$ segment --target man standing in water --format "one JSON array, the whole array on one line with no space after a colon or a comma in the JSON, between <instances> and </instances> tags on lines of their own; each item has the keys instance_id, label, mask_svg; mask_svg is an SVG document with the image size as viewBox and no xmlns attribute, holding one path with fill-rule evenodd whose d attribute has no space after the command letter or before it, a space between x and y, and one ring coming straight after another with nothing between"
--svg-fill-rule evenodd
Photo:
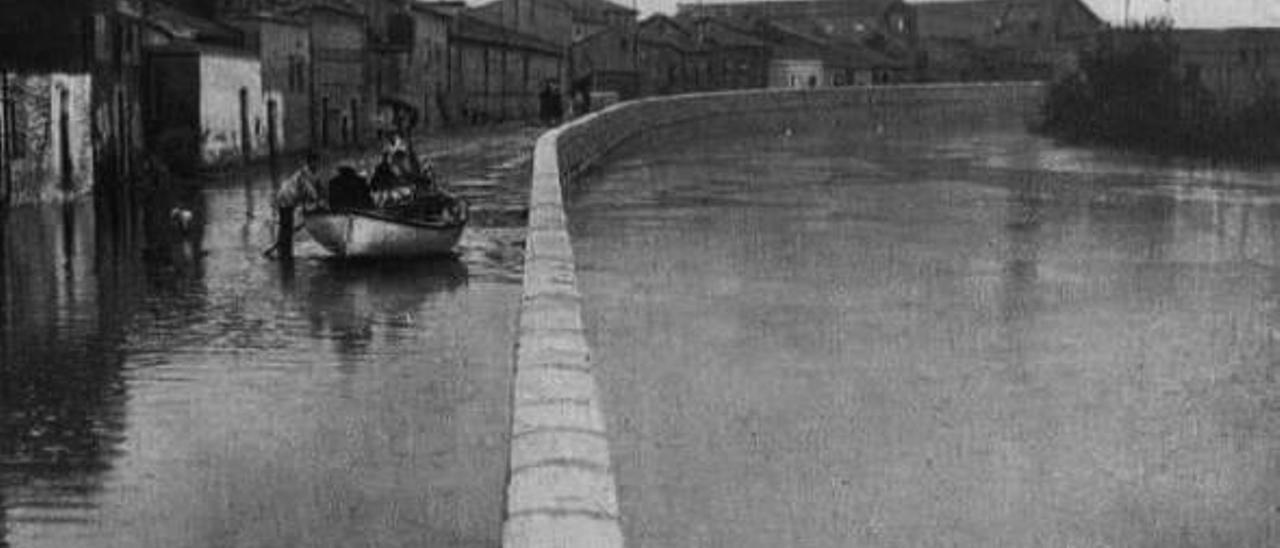
<instances>
[{"instance_id":1,"label":"man standing in water","mask_svg":"<svg viewBox=\"0 0 1280 548\"><path fill-rule=\"evenodd\" d=\"M303 166L282 184L275 197L275 204L278 216L278 229L276 245L272 248L283 258L288 259L292 258L293 252L294 220L294 210L298 207L310 208L319 205L320 200L319 183L316 172L318 168L319 158L315 152L308 152L305 157Z\"/></svg>"}]
</instances>

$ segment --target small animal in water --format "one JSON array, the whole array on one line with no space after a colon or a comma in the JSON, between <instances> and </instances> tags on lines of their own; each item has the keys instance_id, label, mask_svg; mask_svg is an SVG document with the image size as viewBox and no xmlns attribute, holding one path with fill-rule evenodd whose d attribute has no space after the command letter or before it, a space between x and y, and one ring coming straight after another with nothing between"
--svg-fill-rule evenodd
<instances>
[{"instance_id":1,"label":"small animal in water","mask_svg":"<svg viewBox=\"0 0 1280 548\"><path fill-rule=\"evenodd\" d=\"M195 215L191 210L180 207L174 207L170 212L170 219L175 229L180 233L184 235L189 234L195 223Z\"/></svg>"}]
</instances>

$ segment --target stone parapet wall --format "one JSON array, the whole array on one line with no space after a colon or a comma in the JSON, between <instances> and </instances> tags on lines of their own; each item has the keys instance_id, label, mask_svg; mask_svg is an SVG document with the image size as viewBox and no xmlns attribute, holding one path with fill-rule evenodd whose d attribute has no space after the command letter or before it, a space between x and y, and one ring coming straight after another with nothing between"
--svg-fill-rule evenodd
<instances>
[{"instance_id":1,"label":"stone parapet wall","mask_svg":"<svg viewBox=\"0 0 1280 548\"><path fill-rule=\"evenodd\" d=\"M731 116L736 119L772 112L802 111L836 113L883 110L893 114L928 110L931 117L944 117L991 109L1017 109L1028 117L1037 113L1046 87L1035 83L1017 84L866 87L800 91L788 90L755 90L662 97L622 103L547 132L537 141L533 164L523 292L516 352L506 510L503 537L504 548L622 548L624 544L604 413L582 318L582 297L577 289L576 268L564 205L564 186L577 174L631 138L685 122Z\"/></svg>"}]
</instances>

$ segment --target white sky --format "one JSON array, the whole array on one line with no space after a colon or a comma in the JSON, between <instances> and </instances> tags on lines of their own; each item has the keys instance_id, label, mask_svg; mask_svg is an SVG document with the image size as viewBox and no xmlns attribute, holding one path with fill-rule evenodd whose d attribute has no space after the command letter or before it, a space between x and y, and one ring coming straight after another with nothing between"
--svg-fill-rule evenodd
<instances>
[{"instance_id":1,"label":"white sky","mask_svg":"<svg viewBox=\"0 0 1280 548\"><path fill-rule=\"evenodd\" d=\"M1127 0L1131 4L1130 11L1131 17L1137 21L1148 17L1168 14L1173 16L1178 25L1184 27L1216 27L1255 26L1280 27L1280 0ZM1083 0L1105 19L1115 23L1123 22L1125 0ZM655 11L674 13L677 2L696 3L697 0L613 0L624 5L633 5L646 15ZM715 3L726 0L702 0L706 3ZM919 3L921 0L906 0L911 3Z\"/></svg>"}]
</instances>

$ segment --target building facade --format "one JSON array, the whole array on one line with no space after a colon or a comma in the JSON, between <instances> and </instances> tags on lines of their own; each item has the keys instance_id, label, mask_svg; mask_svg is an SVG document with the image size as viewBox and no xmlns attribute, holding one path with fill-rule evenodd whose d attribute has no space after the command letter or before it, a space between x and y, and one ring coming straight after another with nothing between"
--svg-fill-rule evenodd
<instances>
[{"instance_id":1,"label":"building facade","mask_svg":"<svg viewBox=\"0 0 1280 548\"><path fill-rule=\"evenodd\" d=\"M559 81L564 73L562 50L556 45L465 13L460 13L454 19L449 41L450 77L449 91L451 110L459 120L471 123L534 118L538 113L538 96L545 83Z\"/></svg>"},{"instance_id":2,"label":"building facade","mask_svg":"<svg viewBox=\"0 0 1280 548\"><path fill-rule=\"evenodd\" d=\"M835 41L861 44L888 56L913 56L917 33L916 9L902 0L803 0L785 1L768 0L739 2L683 4L678 5L678 13L683 15L694 14L722 18L742 24L754 24L757 20L780 24L812 36Z\"/></svg>"},{"instance_id":3,"label":"building facade","mask_svg":"<svg viewBox=\"0 0 1280 548\"><path fill-rule=\"evenodd\" d=\"M298 7L286 14L302 19L308 26L311 51L310 99L311 117L311 145L317 147L354 146L372 140L376 121L373 94L369 87L369 41L364 14L349 4L332 0L317 0Z\"/></svg>"},{"instance_id":4,"label":"building facade","mask_svg":"<svg viewBox=\"0 0 1280 548\"><path fill-rule=\"evenodd\" d=\"M257 57L261 63L263 98L266 110L267 139L266 144L268 152L295 153L307 149L311 143L311 100L310 93L311 63L310 30L304 20L284 16L273 12L257 11L226 15L225 20L244 32L246 49Z\"/></svg>"},{"instance_id":5,"label":"building facade","mask_svg":"<svg viewBox=\"0 0 1280 548\"><path fill-rule=\"evenodd\" d=\"M177 43L151 50L151 96L155 98L152 107L158 136L171 136L172 148L164 154L181 167L212 167L242 162L266 155L269 149L269 133L267 103L264 99L260 61L249 52L193 43ZM195 131L194 141L184 132Z\"/></svg>"},{"instance_id":6,"label":"building facade","mask_svg":"<svg viewBox=\"0 0 1280 548\"><path fill-rule=\"evenodd\" d=\"M0 23L0 119L0 201L19 203L70 198L87 192L97 183L123 184L143 146L139 91L141 64L139 41L144 4L134 0L110 2L12 0L6 3Z\"/></svg>"}]
</instances>

